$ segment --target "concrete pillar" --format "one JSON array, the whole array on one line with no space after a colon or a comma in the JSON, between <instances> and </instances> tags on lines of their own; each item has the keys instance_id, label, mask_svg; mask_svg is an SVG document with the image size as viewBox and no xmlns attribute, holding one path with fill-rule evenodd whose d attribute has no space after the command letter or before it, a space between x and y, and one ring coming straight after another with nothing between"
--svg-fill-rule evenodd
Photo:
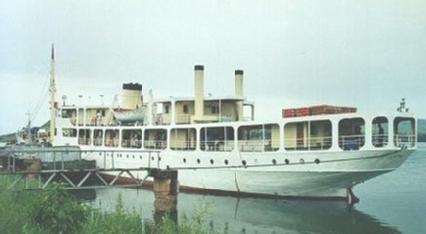
<instances>
[{"instance_id":1,"label":"concrete pillar","mask_svg":"<svg viewBox=\"0 0 426 234\"><path fill-rule=\"evenodd\" d=\"M169 214L173 220L177 221L177 204L178 184L177 175L178 175L176 170L165 170L153 169L150 173L153 178L153 189L155 196L154 206L155 210L154 219L156 222L161 220L161 219L165 214Z\"/></svg>"}]
</instances>

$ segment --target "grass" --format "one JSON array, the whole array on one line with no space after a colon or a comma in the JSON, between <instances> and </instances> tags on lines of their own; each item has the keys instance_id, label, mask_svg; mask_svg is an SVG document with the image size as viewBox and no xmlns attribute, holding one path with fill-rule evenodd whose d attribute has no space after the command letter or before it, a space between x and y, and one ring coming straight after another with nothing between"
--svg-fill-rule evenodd
<instances>
[{"instance_id":1,"label":"grass","mask_svg":"<svg viewBox=\"0 0 426 234\"><path fill-rule=\"evenodd\" d=\"M144 223L141 216L133 210L129 212L124 209L121 195L118 196L118 201L114 211L110 212L101 211L101 209L92 207L79 200L65 190L58 184L54 184L47 189L42 191L14 191L6 190L6 186L13 179L9 176L0 176L0 225L2 234L17 234L21 233L28 234L38 234L77 233L87 234L91 233L108 234L142 234L146 233L153 234L205 234L216 233L212 228L208 229L204 224L203 218L207 212L208 206L197 208L189 218L185 214L178 225L167 215L163 216L156 224Z\"/></svg>"}]
</instances>

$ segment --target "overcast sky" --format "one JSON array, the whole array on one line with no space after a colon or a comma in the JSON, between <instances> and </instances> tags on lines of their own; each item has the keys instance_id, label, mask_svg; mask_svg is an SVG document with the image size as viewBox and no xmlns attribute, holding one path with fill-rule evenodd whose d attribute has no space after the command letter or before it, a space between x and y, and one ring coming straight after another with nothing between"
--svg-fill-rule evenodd
<instances>
[{"instance_id":1,"label":"overcast sky","mask_svg":"<svg viewBox=\"0 0 426 234\"><path fill-rule=\"evenodd\" d=\"M138 82L143 84L145 94L152 88L156 97L181 96L193 96L193 65L205 64L205 93L216 95L229 95L234 93L233 69L243 69L245 73L245 95L257 104L256 116L263 119L280 117L282 107L297 106L324 103L358 106L361 111L389 112L395 110L401 97L405 97L412 111L422 117L426 117L426 2L422 0L347 1L343 0L310 1L278 0L227 0L219 1L179 0L89 1L85 0L43 1L0 0L0 101L2 110L0 116L0 134L15 131L26 123L25 113L40 109L34 121L37 125L48 119L47 92L50 45L55 43L57 67L58 98L65 94L70 102L78 102L77 94L84 94L84 102L98 103L100 94L105 94L105 103L111 103L113 95L119 92L123 82ZM36 108L38 102L43 103L40 108Z\"/></svg>"}]
</instances>

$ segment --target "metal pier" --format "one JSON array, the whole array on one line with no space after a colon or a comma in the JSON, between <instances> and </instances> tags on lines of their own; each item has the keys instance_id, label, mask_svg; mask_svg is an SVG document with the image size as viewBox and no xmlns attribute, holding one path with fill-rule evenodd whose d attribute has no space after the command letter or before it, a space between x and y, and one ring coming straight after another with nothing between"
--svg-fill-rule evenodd
<instances>
[{"instance_id":1,"label":"metal pier","mask_svg":"<svg viewBox=\"0 0 426 234\"><path fill-rule=\"evenodd\" d=\"M160 155L160 151L134 151L130 150L126 151L100 150L81 150L77 147L54 147L52 148L26 149L7 149L2 151L0 157L2 164L0 175L8 175L7 179L3 180L4 187L9 190L36 189L45 189L53 182L58 182L64 185L64 189L92 189L114 187L141 187L146 179L150 177L154 178L159 177L174 177L167 174L177 174L176 170L161 170L159 167ZM142 155L148 160L146 163L147 167L124 168L116 167L115 161L118 156L127 153ZM103 156L102 162L97 164L95 160L82 160L82 154L94 153L99 156ZM141 179L135 176L135 172L146 172L146 177ZM119 180L126 175L126 184L120 184ZM105 176L105 173L114 174L110 176Z\"/></svg>"}]
</instances>

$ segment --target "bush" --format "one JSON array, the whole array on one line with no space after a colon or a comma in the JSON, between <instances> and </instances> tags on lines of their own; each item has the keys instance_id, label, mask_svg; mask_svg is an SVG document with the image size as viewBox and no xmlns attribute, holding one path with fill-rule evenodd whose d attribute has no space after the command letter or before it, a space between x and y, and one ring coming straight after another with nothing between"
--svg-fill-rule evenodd
<instances>
[{"instance_id":1,"label":"bush","mask_svg":"<svg viewBox=\"0 0 426 234\"><path fill-rule=\"evenodd\" d=\"M119 233L128 234L139 234L144 232L143 225L141 217L135 212L128 213L124 210L122 199L120 194L118 198L118 203L114 212L110 213L104 212L97 210L93 210L88 221L84 226L81 233L93 234L91 233L114 234L121 234Z\"/></svg>"},{"instance_id":2,"label":"bush","mask_svg":"<svg viewBox=\"0 0 426 234\"><path fill-rule=\"evenodd\" d=\"M53 185L46 190L40 193L38 197L33 204L31 212L32 223L36 228L53 233L77 233L86 221L87 217L90 212L90 208L87 206L79 202L71 195L59 185Z\"/></svg>"},{"instance_id":3,"label":"bush","mask_svg":"<svg viewBox=\"0 0 426 234\"><path fill-rule=\"evenodd\" d=\"M202 218L206 215L208 207L206 206L199 207L195 210L190 218L184 216L179 224L176 224L170 216L166 215L156 224L145 229L141 216L134 211L129 212L124 209L122 198L120 193L117 205L114 212L105 212L90 207L80 202L58 184L51 185L47 190L39 191L11 191L5 190L6 180L14 179L7 176L0 178L0 234L17 234L21 233L30 234L86 233L113 234L134 234L138 233L171 234L177 233L187 234L213 233L213 230L206 229Z\"/></svg>"}]
</instances>

